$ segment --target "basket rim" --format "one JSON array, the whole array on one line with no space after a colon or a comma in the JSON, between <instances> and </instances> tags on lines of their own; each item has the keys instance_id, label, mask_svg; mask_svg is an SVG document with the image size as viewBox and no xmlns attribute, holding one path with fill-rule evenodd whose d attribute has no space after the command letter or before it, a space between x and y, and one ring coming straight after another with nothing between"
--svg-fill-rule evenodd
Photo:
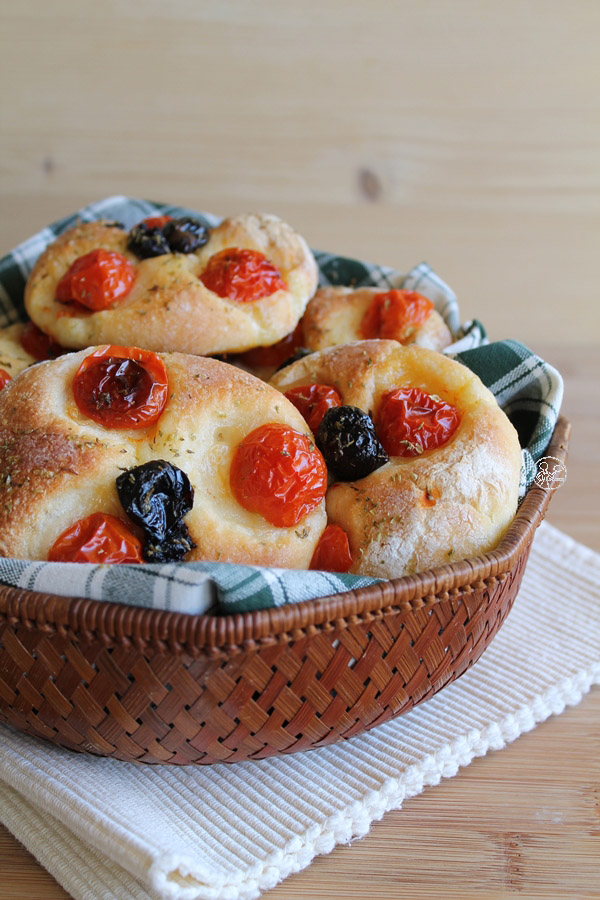
<instances>
[{"instance_id":1,"label":"basket rim","mask_svg":"<svg viewBox=\"0 0 600 900\"><path fill-rule=\"evenodd\" d=\"M183 652L204 651L211 655L296 639L315 630L347 625L397 610L403 611L432 605L454 592L497 579L510 571L529 546L549 504L553 491L533 485L529 490L507 532L496 549L487 554L430 569L425 572L286 606L225 615L191 614L134 607L103 601L60 596L0 585L0 620L46 631L98 639L107 646L133 643L137 646L151 646L160 651ZM545 454L566 462L571 426L565 416L560 416Z\"/></svg>"}]
</instances>

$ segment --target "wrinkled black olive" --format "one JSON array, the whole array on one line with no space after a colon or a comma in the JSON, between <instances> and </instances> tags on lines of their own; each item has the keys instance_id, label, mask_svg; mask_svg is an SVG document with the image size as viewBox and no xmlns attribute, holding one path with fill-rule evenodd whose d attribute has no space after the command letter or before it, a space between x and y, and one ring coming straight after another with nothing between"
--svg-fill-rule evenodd
<instances>
[{"instance_id":1,"label":"wrinkled black olive","mask_svg":"<svg viewBox=\"0 0 600 900\"><path fill-rule=\"evenodd\" d=\"M196 546L190 535L187 527L183 522L179 522L168 532L162 540L158 540L148 535L142 549L142 555L145 561L157 563L177 562L184 558L187 553Z\"/></svg>"},{"instance_id":2,"label":"wrinkled black olive","mask_svg":"<svg viewBox=\"0 0 600 900\"><path fill-rule=\"evenodd\" d=\"M162 232L172 252L177 252L187 254L191 253L203 246L207 243L209 236L209 229L202 223L198 220L191 217L183 217L169 220L162 228Z\"/></svg>"},{"instance_id":3,"label":"wrinkled black olive","mask_svg":"<svg viewBox=\"0 0 600 900\"><path fill-rule=\"evenodd\" d=\"M174 252L187 253L193 252L206 244L209 237L209 229L198 220L191 217L181 217L167 221L162 227L150 227L145 222L141 222L132 228L129 234L128 248L141 259L163 255Z\"/></svg>"},{"instance_id":4,"label":"wrinkled black olive","mask_svg":"<svg viewBox=\"0 0 600 900\"><path fill-rule=\"evenodd\" d=\"M132 228L129 233L128 247L138 258L143 259L163 255L172 252L170 247L163 233L161 228L149 227L143 221Z\"/></svg>"},{"instance_id":5,"label":"wrinkled black olive","mask_svg":"<svg viewBox=\"0 0 600 900\"><path fill-rule=\"evenodd\" d=\"M159 543L165 540L174 527L180 524L183 517L193 506L194 491L186 474L172 463L162 460L154 460L133 468L119 475L116 481L117 492L123 508L132 519L145 530L148 537Z\"/></svg>"},{"instance_id":6,"label":"wrinkled black olive","mask_svg":"<svg viewBox=\"0 0 600 900\"><path fill-rule=\"evenodd\" d=\"M289 357L285 360L277 367L275 371L279 371L283 369L302 358L315 352L305 347L298 347L292 356Z\"/></svg>"},{"instance_id":7,"label":"wrinkled black olive","mask_svg":"<svg viewBox=\"0 0 600 900\"><path fill-rule=\"evenodd\" d=\"M351 481L361 479L388 462L388 456L376 436L374 425L370 417L356 406L340 406L327 410L317 430L315 437L316 443L324 458L328 468L335 479L342 481Z\"/></svg>"}]
</instances>

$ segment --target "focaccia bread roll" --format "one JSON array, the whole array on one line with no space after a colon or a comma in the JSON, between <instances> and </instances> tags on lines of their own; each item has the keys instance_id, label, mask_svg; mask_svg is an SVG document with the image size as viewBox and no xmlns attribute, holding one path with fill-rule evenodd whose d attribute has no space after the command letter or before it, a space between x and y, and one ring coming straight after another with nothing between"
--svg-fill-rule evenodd
<instances>
[{"instance_id":1,"label":"focaccia bread roll","mask_svg":"<svg viewBox=\"0 0 600 900\"><path fill-rule=\"evenodd\" d=\"M350 475L340 478L335 472L327 494L328 523L340 526L348 535L352 563L348 571L386 578L403 576L487 552L496 547L514 517L517 508L521 455L516 430L481 380L465 366L434 351L387 340L357 342L317 352L299 360L277 373L270 383L284 393L313 384L324 385L336 392L339 411L351 406L368 414L379 456L374 465L379 466L363 477L352 478L353 455L360 450L359 429L353 425L332 447L349 455ZM316 440L329 464L328 454L320 440L321 430L334 410L330 410L316 430ZM305 388L305 407L312 415L317 407L315 398ZM443 435L436 447L436 433ZM334 396L322 389L322 397ZM404 420L412 424L404 431Z\"/></svg>"},{"instance_id":2,"label":"focaccia bread roll","mask_svg":"<svg viewBox=\"0 0 600 900\"><path fill-rule=\"evenodd\" d=\"M174 533L187 535L189 551L176 556L177 560L217 560L260 565L307 568L326 521L324 498L327 478L325 467L301 415L278 391L250 375L219 360L178 354L156 354L134 348L100 347L69 354L31 367L0 392L0 556L46 560L59 537L76 523L95 513L118 517L145 546L151 539L125 505L116 480L121 477L125 487L150 463L170 464L191 484L194 499ZM283 459L288 468L294 465L293 448L299 444L317 482L295 521L275 524L260 511L268 494L254 477L270 477L268 463ZM247 505L233 490L232 465L257 429L293 438L282 448L276 443L265 456L258 447L257 472L246 472L248 485L258 496L258 509ZM294 471L290 483L303 502L304 483L296 484ZM127 390L136 403L122 411L128 401ZM160 372L166 372L166 387L163 392ZM165 561L160 553L145 560ZM295 500L283 505L287 515ZM146 377L155 379L147 391ZM154 502L151 489L144 500Z\"/></svg>"},{"instance_id":3,"label":"focaccia bread roll","mask_svg":"<svg viewBox=\"0 0 600 900\"><path fill-rule=\"evenodd\" d=\"M373 287L354 289L346 287L326 287L318 290L308 305L302 320L303 343L309 350L314 351L363 339L392 339L404 344L414 344L440 351L452 342L452 336L442 317L433 307L431 301L414 291L392 290L387 291Z\"/></svg>"},{"instance_id":4,"label":"focaccia bread roll","mask_svg":"<svg viewBox=\"0 0 600 900\"><path fill-rule=\"evenodd\" d=\"M181 220L151 219L128 232L110 222L81 223L60 236L39 258L26 285L25 304L31 319L62 346L75 349L106 343L141 346L158 352L175 351L199 355L244 351L257 345L274 343L294 329L317 285L317 263L303 238L276 216L244 214L226 219L210 231L197 221L195 240L188 240L182 225L179 241L171 245L185 249L200 244L191 252L171 252L162 232ZM83 273L75 268L83 257L87 260ZM142 258L145 253L159 253Z\"/></svg>"}]
</instances>

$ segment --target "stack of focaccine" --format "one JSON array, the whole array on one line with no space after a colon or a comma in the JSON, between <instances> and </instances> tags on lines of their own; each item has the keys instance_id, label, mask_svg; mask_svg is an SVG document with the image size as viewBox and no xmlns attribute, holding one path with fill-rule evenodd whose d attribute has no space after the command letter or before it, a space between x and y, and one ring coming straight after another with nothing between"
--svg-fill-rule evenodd
<instances>
[{"instance_id":1,"label":"stack of focaccine","mask_svg":"<svg viewBox=\"0 0 600 900\"><path fill-rule=\"evenodd\" d=\"M516 510L521 457L516 432L492 395L471 371L437 352L453 339L431 302L415 292L317 288L317 265L303 238L275 216L242 214L210 230L197 219L160 216L144 220L128 232L109 221L81 224L66 232L41 255L28 280L25 301L32 322L0 332L0 367L6 374L0 394L0 554L20 558L116 562L216 560L271 566L330 569L392 578L491 550L503 536ZM300 342L311 352L275 373L270 383L209 355L247 353L245 364L264 375L272 373L271 361Z\"/></svg>"}]
</instances>

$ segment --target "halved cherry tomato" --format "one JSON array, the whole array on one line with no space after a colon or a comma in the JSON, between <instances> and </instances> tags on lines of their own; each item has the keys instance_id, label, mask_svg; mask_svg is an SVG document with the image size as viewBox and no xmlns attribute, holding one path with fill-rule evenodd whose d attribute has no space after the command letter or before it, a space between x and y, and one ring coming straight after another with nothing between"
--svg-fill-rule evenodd
<instances>
[{"instance_id":1,"label":"halved cherry tomato","mask_svg":"<svg viewBox=\"0 0 600 900\"><path fill-rule=\"evenodd\" d=\"M389 391L382 396L376 423L377 434L388 455L408 457L418 456L426 450L436 449L448 442L456 430L461 420L461 413L457 408L435 396L415 388L402 388Z\"/></svg>"},{"instance_id":2,"label":"halved cherry tomato","mask_svg":"<svg viewBox=\"0 0 600 900\"><path fill-rule=\"evenodd\" d=\"M352 560L347 533L339 525L329 524L325 529L314 552L310 565L310 569L342 573L348 571L352 564Z\"/></svg>"},{"instance_id":3,"label":"halved cherry tomato","mask_svg":"<svg viewBox=\"0 0 600 900\"><path fill-rule=\"evenodd\" d=\"M48 559L55 562L119 563L142 563L142 544L121 519L109 514L95 513L78 521L68 528L57 538L49 552Z\"/></svg>"},{"instance_id":4,"label":"halved cherry tomato","mask_svg":"<svg viewBox=\"0 0 600 900\"><path fill-rule=\"evenodd\" d=\"M172 220L172 216L166 215L153 216L143 219L141 223L145 225L149 228L161 228L168 222Z\"/></svg>"},{"instance_id":5,"label":"halved cherry tomato","mask_svg":"<svg viewBox=\"0 0 600 900\"><path fill-rule=\"evenodd\" d=\"M416 327L426 321L434 308L433 304L429 299L414 291L402 290L391 290L387 292L375 294L363 317L360 328L361 336L366 339L393 339L402 343L410 339Z\"/></svg>"},{"instance_id":6,"label":"halved cherry tomato","mask_svg":"<svg viewBox=\"0 0 600 900\"><path fill-rule=\"evenodd\" d=\"M279 290L287 290L287 286L279 271L264 254L254 250L238 248L227 248L210 257L200 279L207 288L221 297L240 302L251 302L270 295Z\"/></svg>"},{"instance_id":7,"label":"halved cherry tomato","mask_svg":"<svg viewBox=\"0 0 600 900\"><path fill-rule=\"evenodd\" d=\"M0 390L6 386L12 379L11 375L4 370L0 368Z\"/></svg>"},{"instance_id":8,"label":"halved cherry tomato","mask_svg":"<svg viewBox=\"0 0 600 900\"><path fill-rule=\"evenodd\" d=\"M302 323L299 322L294 331L276 343L269 346L260 346L244 352L238 356L239 360L252 367L267 366L279 366L293 355L298 348L302 346L303 338Z\"/></svg>"},{"instance_id":9,"label":"halved cherry tomato","mask_svg":"<svg viewBox=\"0 0 600 900\"><path fill-rule=\"evenodd\" d=\"M312 432L316 432L321 421L328 409L342 405L342 398L338 391L331 386L322 384L310 384L289 389L284 396L291 401L305 419Z\"/></svg>"},{"instance_id":10,"label":"halved cherry tomato","mask_svg":"<svg viewBox=\"0 0 600 900\"><path fill-rule=\"evenodd\" d=\"M97 248L75 260L58 283L55 296L58 301L65 303L75 302L89 309L96 311L108 308L116 302L124 299L131 289L135 278L135 267L127 258L115 251Z\"/></svg>"},{"instance_id":11,"label":"halved cherry tomato","mask_svg":"<svg viewBox=\"0 0 600 900\"><path fill-rule=\"evenodd\" d=\"M97 422L108 427L126 429L136 429L145 428L156 423L163 411L168 398L168 378L165 363L156 353L139 348L107 345L99 348L83 360L73 380L73 391L75 402L82 413Z\"/></svg>"},{"instance_id":12,"label":"halved cherry tomato","mask_svg":"<svg viewBox=\"0 0 600 900\"><path fill-rule=\"evenodd\" d=\"M293 527L318 506L324 498L327 486L327 471L325 463L319 451L307 436L285 425L274 423L260 426L245 437L235 450L230 471L230 485L236 500L247 510L261 514L269 523L278 527Z\"/></svg>"},{"instance_id":13,"label":"halved cherry tomato","mask_svg":"<svg viewBox=\"0 0 600 900\"><path fill-rule=\"evenodd\" d=\"M24 350L39 361L56 358L67 351L40 329L31 321L25 324L20 336L20 343Z\"/></svg>"}]
</instances>

